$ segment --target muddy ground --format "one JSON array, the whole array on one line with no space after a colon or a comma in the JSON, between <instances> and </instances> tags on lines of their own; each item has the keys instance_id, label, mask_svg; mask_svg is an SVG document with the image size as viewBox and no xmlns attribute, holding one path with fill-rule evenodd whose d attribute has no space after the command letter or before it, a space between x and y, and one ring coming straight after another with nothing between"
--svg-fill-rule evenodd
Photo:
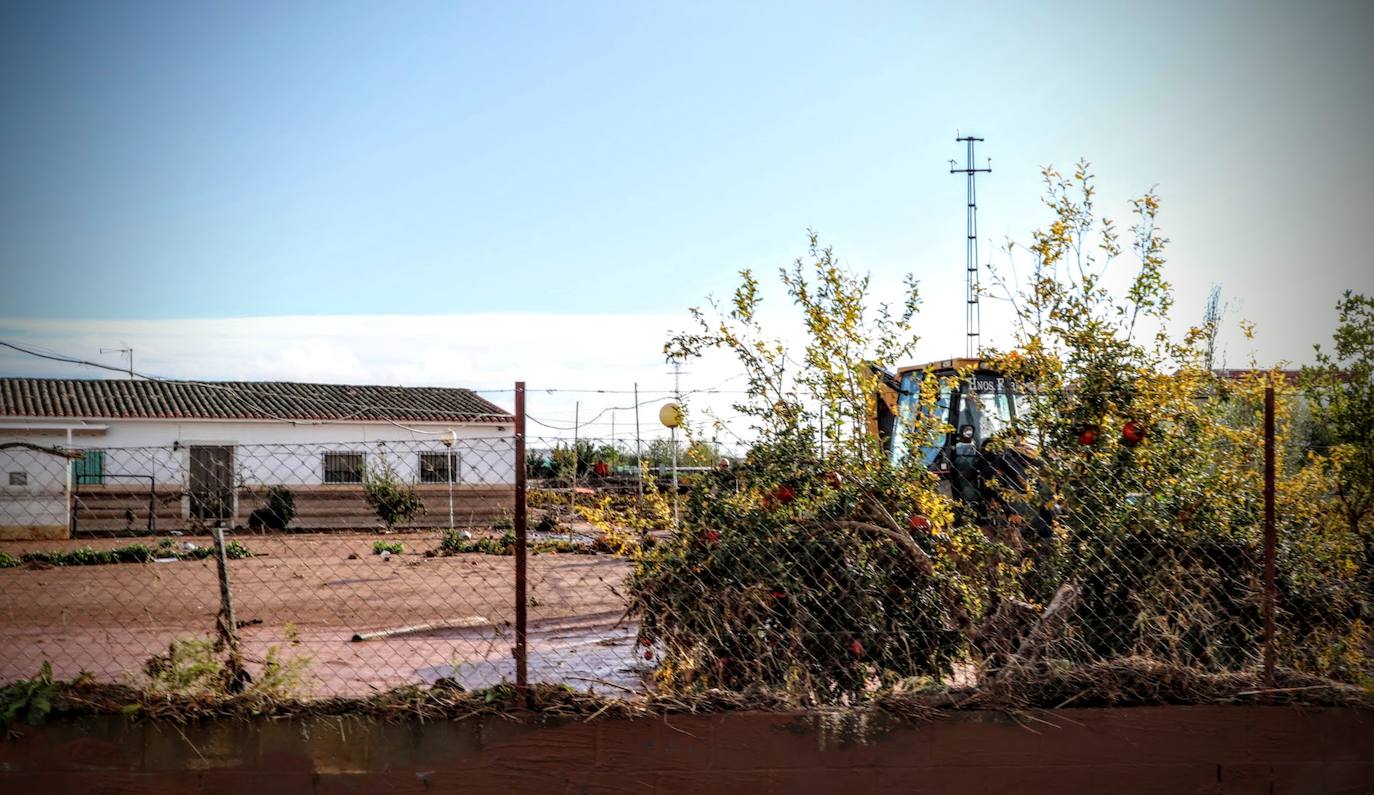
<instances>
[{"instance_id":1,"label":"muddy ground","mask_svg":"<svg viewBox=\"0 0 1374 795\"><path fill-rule=\"evenodd\" d=\"M229 562L234 607L249 658L261 660L273 645L286 657L309 657L309 685L312 695L361 695L399 685L452 677L471 689L513 679L514 558L476 554L426 558L439 541L438 533L386 536L405 545L401 555L379 556L371 552L377 533L344 534L239 537L255 557ZM0 682L33 675L46 657L62 679L88 671L103 680L122 681L139 675L145 660L179 637L212 637L221 596L213 560L158 563L0 569ZM607 692L639 689L645 663L633 649L635 627L623 619L623 601L614 591L630 569L626 560L606 555L542 554L529 556L529 668L531 681L554 681ZM15 555L33 549L107 548L145 539L101 539L89 541L0 542L0 550ZM360 642L351 640L357 633L444 622L451 626ZM211 544L209 537L176 537L176 543Z\"/></svg>"}]
</instances>

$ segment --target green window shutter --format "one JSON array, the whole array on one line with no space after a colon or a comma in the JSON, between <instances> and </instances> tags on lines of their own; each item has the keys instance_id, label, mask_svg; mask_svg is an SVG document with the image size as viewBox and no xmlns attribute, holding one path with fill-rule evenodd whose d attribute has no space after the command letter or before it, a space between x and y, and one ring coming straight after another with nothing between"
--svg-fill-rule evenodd
<instances>
[{"instance_id":1,"label":"green window shutter","mask_svg":"<svg viewBox=\"0 0 1374 795\"><path fill-rule=\"evenodd\" d=\"M102 485L104 477L104 450L86 450L82 458L72 462L73 481L78 485Z\"/></svg>"}]
</instances>

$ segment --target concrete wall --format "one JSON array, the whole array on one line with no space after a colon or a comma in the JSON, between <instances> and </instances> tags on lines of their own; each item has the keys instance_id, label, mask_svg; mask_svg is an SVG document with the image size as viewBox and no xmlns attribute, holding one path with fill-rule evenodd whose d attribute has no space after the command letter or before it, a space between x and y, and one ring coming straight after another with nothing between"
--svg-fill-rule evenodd
<instances>
[{"instance_id":1,"label":"concrete wall","mask_svg":"<svg viewBox=\"0 0 1374 795\"><path fill-rule=\"evenodd\" d=\"M386 723L352 718L200 723L177 726L102 716L26 730L20 739L0 743L0 791L29 793L106 791L186 793L244 792L387 793L455 792L742 793L1017 793L1214 793L1362 793L1374 791L1374 712L1351 709L1280 707L1141 707L1135 708L1040 711L1015 718L1004 713L966 712L915 725L888 718L859 723L792 714L739 713L582 722L539 729L499 719Z\"/></svg>"},{"instance_id":2,"label":"concrete wall","mask_svg":"<svg viewBox=\"0 0 1374 795\"><path fill-rule=\"evenodd\" d=\"M20 448L0 451L0 540L50 539L68 537L66 485L67 459L47 453ZM21 484L11 483L11 476L18 473L25 482Z\"/></svg>"}]
</instances>

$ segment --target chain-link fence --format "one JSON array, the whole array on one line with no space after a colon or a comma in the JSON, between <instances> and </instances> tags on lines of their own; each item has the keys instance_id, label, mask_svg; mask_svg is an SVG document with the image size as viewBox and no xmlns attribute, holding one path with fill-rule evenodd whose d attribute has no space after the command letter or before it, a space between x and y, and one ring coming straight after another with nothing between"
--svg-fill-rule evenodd
<instances>
[{"instance_id":1,"label":"chain-link fence","mask_svg":"<svg viewBox=\"0 0 1374 795\"><path fill-rule=\"evenodd\" d=\"M1234 449L1235 468L1179 468L1133 450L1139 439L1095 451L1092 437L1066 452L1018 443L972 444L953 437L918 467L836 468L819 448L732 455L706 444L647 446L616 439L525 438L515 435L357 443L70 449L13 442L0 450L0 523L1 543L0 681L29 676L47 659L61 678L81 674L171 687L229 655L257 683L312 695L363 695L402 684L449 682L476 689L519 678L630 696L672 688L764 689L822 701L854 700L877 690L986 685L1008 674L1140 661L1204 672L1258 671L1268 647L1282 665L1349 680L1369 673L1369 647L1362 630L1372 577L1361 536L1334 526L1310 507L1325 496L1301 473L1279 480L1271 545L1267 545L1263 449Z\"/></svg>"},{"instance_id":2,"label":"chain-link fence","mask_svg":"<svg viewBox=\"0 0 1374 795\"><path fill-rule=\"evenodd\" d=\"M0 469L7 484L0 495L0 533L30 540L6 542L0 582L6 616L0 631L0 680L31 675L46 658L61 677L87 672L106 680L184 675L211 654L208 644L237 644L252 676L262 677L265 667L292 673L311 694L355 694L452 676L477 687L512 677L511 643L513 559L509 552L514 502L514 439L507 435L494 437L282 445L213 445L65 450L23 443L0 450ZM224 588L216 565L220 538L227 564ZM499 554L462 554L480 546ZM233 627L224 626L231 605Z\"/></svg>"}]
</instances>

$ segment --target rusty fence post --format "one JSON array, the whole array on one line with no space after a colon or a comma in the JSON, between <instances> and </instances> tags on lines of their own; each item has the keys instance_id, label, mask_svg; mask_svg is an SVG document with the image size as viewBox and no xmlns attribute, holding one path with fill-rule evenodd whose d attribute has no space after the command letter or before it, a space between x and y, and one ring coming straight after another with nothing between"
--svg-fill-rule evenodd
<instances>
[{"instance_id":1,"label":"rusty fence post","mask_svg":"<svg viewBox=\"0 0 1374 795\"><path fill-rule=\"evenodd\" d=\"M210 529L215 546L215 555L219 585L221 605L217 620L217 628L220 641L226 648L228 656L227 662L230 676L229 692L241 692L248 680L247 672L244 667L242 652L237 632L238 628L230 584L228 568L228 557L223 525L217 524Z\"/></svg>"},{"instance_id":2,"label":"rusty fence post","mask_svg":"<svg viewBox=\"0 0 1374 795\"><path fill-rule=\"evenodd\" d=\"M515 645L513 651L516 673L516 686L519 703L528 704L527 660L527 568L526 453L525 383L519 380L515 385L515 436L514 440L515 492L514 519L515 545Z\"/></svg>"},{"instance_id":3,"label":"rusty fence post","mask_svg":"<svg viewBox=\"0 0 1374 795\"><path fill-rule=\"evenodd\" d=\"M1275 391L1272 385L1265 389L1264 416L1264 587L1263 595L1264 635L1264 681L1267 688L1275 687L1274 671L1276 651L1274 646L1275 624L1276 568L1275 489Z\"/></svg>"}]
</instances>

